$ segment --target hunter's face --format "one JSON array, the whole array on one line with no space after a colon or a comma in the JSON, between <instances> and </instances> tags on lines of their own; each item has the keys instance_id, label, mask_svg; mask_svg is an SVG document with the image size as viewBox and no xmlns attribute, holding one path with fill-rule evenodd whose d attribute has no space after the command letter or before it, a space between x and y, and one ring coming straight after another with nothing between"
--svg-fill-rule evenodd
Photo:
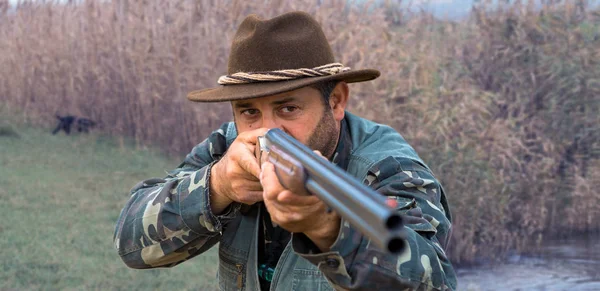
<instances>
[{"instance_id":1,"label":"hunter's face","mask_svg":"<svg viewBox=\"0 0 600 291\"><path fill-rule=\"evenodd\" d=\"M260 128L279 128L314 150L318 150L325 156L329 157L335 149L339 134L339 123L343 116L343 111L345 107L345 99L342 105L335 96L336 87L328 105L324 104L321 94L317 89L310 87L305 87L299 89L275 95L259 98L231 102L235 121L239 133ZM347 88L345 82L342 87Z\"/></svg>"}]
</instances>

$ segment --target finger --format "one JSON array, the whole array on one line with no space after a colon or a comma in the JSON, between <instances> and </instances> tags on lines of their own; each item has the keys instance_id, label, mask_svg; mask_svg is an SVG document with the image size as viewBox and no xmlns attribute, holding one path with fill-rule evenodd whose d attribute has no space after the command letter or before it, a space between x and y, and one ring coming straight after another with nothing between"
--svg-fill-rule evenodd
<instances>
[{"instance_id":1,"label":"finger","mask_svg":"<svg viewBox=\"0 0 600 291\"><path fill-rule=\"evenodd\" d=\"M260 180L259 177L255 176L252 174L246 171L244 171L244 173L243 178L249 182L252 183L256 183L260 184Z\"/></svg>"},{"instance_id":2,"label":"finger","mask_svg":"<svg viewBox=\"0 0 600 291\"><path fill-rule=\"evenodd\" d=\"M245 171L249 173L253 176L257 178L259 177L261 170L255 157L253 153L249 152L248 153L244 152L240 157L240 159L238 163L241 168Z\"/></svg>"},{"instance_id":3,"label":"finger","mask_svg":"<svg viewBox=\"0 0 600 291\"><path fill-rule=\"evenodd\" d=\"M257 142L257 138L258 136L262 136L270 129L266 128L259 128L257 129L245 132L239 135L238 134L238 139L244 143L249 144L255 145Z\"/></svg>"},{"instance_id":4,"label":"finger","mask_svg":"<svg viewBox=\"0 0 600 291\"><path fill-rule=\"evenodd\" d=\"M278 205L276 201L271 199L266 199L266 197L263 190L263 201L268 211L272 218L279 217L281 212L285 212L286 210L280 205ZM282 222L279 220L274 220L274 222L278 223Z\"/></svg>"},{"instance_id":5,"label":"finger","mask_svg":"<svg viewBox=\"0 0 600 291\"><path fill-rule=\"evenodd\" d=\"M284 190L284 191L270 195L265 193L263 197L265 204L269 205L273 211L281 212L279 214L280 217L285 217L285 221L292 221L305 219L309 214L321 212L325 210L325 205L316 197L309 197L296 195L288 190ZM293 203L282 203L280 197L286 197L301 198L297 201L290 201ZM275 200L272 196L276 196Z\"/></svg>"},{"instance_id":6,"label":"finger","mask_svg":"<svg viewBox=\"0 0 600 291\"><path fill-rule=\"evenodd\" d=\"M327 160L328 160L327 157L324 156L320 151L316 150L312 151L319 156Z\"/></svg>"},{"instance_id":7,"label":"finger","mask_svg":"<svg viewBox=\"0 0 600 291\"><path fill-rule=\"evenodd\" d=\"M286 190L281 192L277 196L277 201L282 204L286 205L295 206L309 206L318 204L321 200L317 196L311 195L298 195L290 191Z\"/></svg>"},{"instance_id":8,"label":"finger","mask_svg":"<svg viewBox=\"0 0 600 291\"><path fill-rule=\"evenodd\" d=\"M239 202L250 205L260 201L263 201L263 192L261 191L247 191L240 197L239 198Z\"/></svg>"},{"instance_id":9,"label":"finger","mask_svg":"<svg viewBox=\"0 0 600 291\"><path fill-rule=\"evenodd\" d=\"M267 162L263 164L262 170L260 174L260 182L262 186L264 191L265 199L276 200L279 193L285 190L282 185L281 185L275 172L274 166L271 162Z\"/></svg>"},{"instance_id":10,"label":"finger","mask_svg":"<svg viewBox=\"0 0 600 291\"><path fill-rule=\"evenodd\" d=\"M264 200L265 205L271 217L272 221L279 225L292 223L298 221L302 219L302 214L297 211L291 209L280 204L273 200Z\"/></svg>"},{"instance_id":11,"label":"finger","mask_svg":"<svg viewBox=\"0 0 600 291\"><path fill-rule=\"evenodd\" d=\"M244 184L244 188L248 190L249 191L258 191L262 193L263 189L263 188L259 181L257 180L256 182L250 181Z\"/></svg>"}]
</instances>

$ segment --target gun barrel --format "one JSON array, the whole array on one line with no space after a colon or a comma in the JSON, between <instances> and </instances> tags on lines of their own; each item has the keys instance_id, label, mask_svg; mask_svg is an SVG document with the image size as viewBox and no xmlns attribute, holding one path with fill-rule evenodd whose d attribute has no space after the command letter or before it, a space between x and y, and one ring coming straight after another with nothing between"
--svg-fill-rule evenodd
<instances>
[{"instance_id":1,"label":"gun barrel","mask_svg":"<svg viewBox=\"0 0 600 291\"><path fill-rule=\"evenodd\" d=\"M300 165L305 172L301 176L304 181L304 185L309 192L319 197L332 209L360 231L364 235L370 239L372 243L381 249L391 253L399 253L404 249L403 223L402 216L393 209L387 205L385 197L362 183L342 170L316 154L309 148L296 140L279 129L271 129L265 135L261 147L271 148L275 146L278 151L284 151L286 159L295 159L289 163Z\"/></svg>"}]
</instances>

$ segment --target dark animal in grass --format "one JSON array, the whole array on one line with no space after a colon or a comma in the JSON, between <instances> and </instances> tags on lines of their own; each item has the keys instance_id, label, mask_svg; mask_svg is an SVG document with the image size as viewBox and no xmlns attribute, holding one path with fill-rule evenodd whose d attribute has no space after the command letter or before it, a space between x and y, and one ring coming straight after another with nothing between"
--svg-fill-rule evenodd
<instances>
[{"instance_id":1,"label":"dark animal in grass","mask_svg":"<svg viewBox=\"0 0 600 291\"><path fill-rule=\"evenodd\" d=\"M89 133L89 130L97 124L93 121L91 119L73 116L73 115L62 116L56 115L56 116L59 121L57 127L53 130L52 134L55 134L62 130L64 130L66 134L70 134L73 125L78 132L83 133Z\"/></svg>"}]
</instances>

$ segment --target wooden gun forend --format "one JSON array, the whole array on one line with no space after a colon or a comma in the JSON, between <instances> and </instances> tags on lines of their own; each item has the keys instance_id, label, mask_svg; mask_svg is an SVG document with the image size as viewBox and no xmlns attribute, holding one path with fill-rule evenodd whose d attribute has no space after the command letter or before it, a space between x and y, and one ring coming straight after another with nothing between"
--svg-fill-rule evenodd
<instances>
[{"instance_id":1,"label":"wooden gun forend","mask_svg":"<svg viewBox=\"0 0 600 291\"><path fill-rule=\"evenodd\" d=\"M271 129L263 136L259 137L255 152L260 164L268 161L274 164L276 173L281 184L287 189L295 193L303 193L307 191L293 191L306 189L310 193L319 197L332 209L371 240L374 245L383 250L390 253L399 253L404 249L405 245L402 216L388 202L386 197L373 190L339 168L315 153L309 148L279 129Z\"/></svg>"}]
</instances>

